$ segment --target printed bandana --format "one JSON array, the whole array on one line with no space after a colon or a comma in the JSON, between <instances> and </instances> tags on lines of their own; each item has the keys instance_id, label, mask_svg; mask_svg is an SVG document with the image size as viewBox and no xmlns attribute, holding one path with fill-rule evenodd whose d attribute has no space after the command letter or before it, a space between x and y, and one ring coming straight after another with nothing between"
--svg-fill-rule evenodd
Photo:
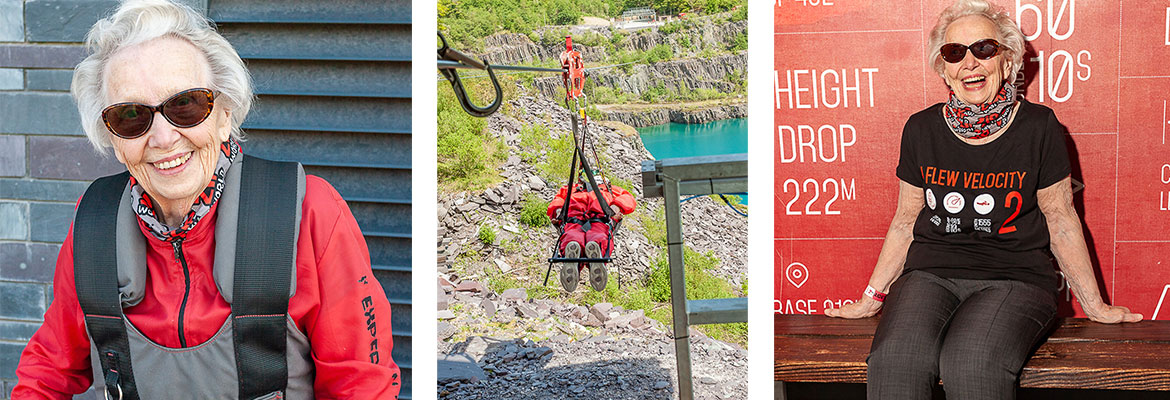
<instances>
[{"instance_id":1,"label":"printed bandana","mask_svg":"<svg viewBox=\"0 0 1170 400\"><path fill-rule=\"evenodd\" d=\"M207 215L213 206L220 198L228 170L240 154L240 148L236 140L230 139L220 144L221 156L217 161L214 174L207 185L196 199L183 221L178 227L171 227L166 225L159 220L154 209L153 202L149 196L133 177L130 178L132 200L136 203L135 212L156 238L168 242L181 242L203 217Z\"/></svg>"},{"instance_id":2,"label":"printed bandana","mask_svg":"<svg viewBox=\"0 0 1170 400\"><path fill-rule=\"evenodd\" d=\"M950 91L950 97L944 108L944 118L953 131L965 138L972 139L977 139L989 136L1005 126L1011 119L1012 111L1015 104L1017 91L1014 84L1006 82L991 101L980 105L974 105L968 104L958 99L953 90Z\"/></svg>"}]
</instances>

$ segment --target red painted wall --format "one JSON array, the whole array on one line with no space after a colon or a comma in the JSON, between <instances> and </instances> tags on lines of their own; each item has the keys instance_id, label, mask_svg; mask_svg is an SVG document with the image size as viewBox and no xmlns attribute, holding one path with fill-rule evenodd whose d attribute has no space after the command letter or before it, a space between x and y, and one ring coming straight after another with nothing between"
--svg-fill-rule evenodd
<instances>
[{"instance_id":1,"label":"red painted wall","mask_svg":"<svg viewBox=\"0 0 1170 400\"><path fill-rule=\"evenodd\" d=\"M938 15L951 0L779 0L774 4L775 22L774 128L775 190L775 313L823 313L825 307L858 298L866 285L894 211L898 178L894 175L902 126L911 114L947 98L945 82L927 65L925 43ZM1025 57L1026 99L1052 108L1068 129L1074 181L1084 183L1074 202L1085 226L1094 268L1108 301L1160 320L1170 320L1170 144L1166 143L1170 119L1170 1L1044 0L993 0L1015 18L1028 40L1030 51ZM1061 290L1065 315L1084 316L1066 289Z\"/></svg>"}]
</instances>

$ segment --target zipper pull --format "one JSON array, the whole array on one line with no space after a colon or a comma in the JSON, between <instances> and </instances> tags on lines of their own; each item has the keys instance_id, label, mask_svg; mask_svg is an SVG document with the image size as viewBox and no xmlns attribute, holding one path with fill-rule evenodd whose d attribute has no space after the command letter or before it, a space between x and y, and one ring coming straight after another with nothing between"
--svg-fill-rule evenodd
<instances>
[{"instance_id":1,"label":"zipper pull","mask_svg":"<svg viewBox=\"0 0 1170 400\"><path fill-rule=\"evenodd\" d=\"M177 240L172 242L171 242L174 252L175 262L181 262L183 257L181 246L181 240Z\"/></svg>"}]
</instances>

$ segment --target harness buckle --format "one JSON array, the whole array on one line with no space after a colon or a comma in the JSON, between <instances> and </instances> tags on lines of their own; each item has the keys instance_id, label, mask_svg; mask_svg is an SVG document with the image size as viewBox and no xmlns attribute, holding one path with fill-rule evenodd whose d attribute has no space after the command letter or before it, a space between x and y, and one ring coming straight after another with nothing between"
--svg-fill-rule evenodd
<instances>
[{"instance_id":1,"label":"harness buckle","mask_svg":"<svg viewBox=\"0 0 1170 400\"><path fill-rule=\"evenodd\" d=\"M119 383L113 387L116 387L118 391L117 394L116 400L122 400L123 398L123 392L121 387ZM111 400L110 393L110 391L111 387L107 386L106 390L104 391L105 397L106 400Z\"/></svg>"},{"instance_id":2,"label":"harness buckle","mask_svg":"<svg viewBox=\"0 0 1170 400\"><path fill-rule=\"evenodd\" d=\"M120 382L120 375L118 371L119 365L119 359L118 354L115 350L106 349L102 355L105 359L105 364L106 372L104 377L106 388L104 392L106 400L110 400L112 389L117 388L117 400L123 399L123 391Z\"/></svg>"}]
</instances>

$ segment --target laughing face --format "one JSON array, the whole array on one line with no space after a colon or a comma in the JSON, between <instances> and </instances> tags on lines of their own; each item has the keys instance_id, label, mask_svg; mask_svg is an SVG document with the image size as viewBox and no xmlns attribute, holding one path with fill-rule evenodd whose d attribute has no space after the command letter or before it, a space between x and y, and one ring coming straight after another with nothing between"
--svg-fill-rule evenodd
<instances>
[{"instance_id":1,"label":"laughing face","mask_svg":"<svg viewBox=\"0 0 1170 400\"><path fill-rule=\"evenodd\" d=\"M166 120L161 113L155 113L150 129L142 136L132 139L125 139L110 134L116 156L157 204L164 223L173 226L178 225L211 178L220 154L219 145L230 136L229 112L217 101L210 116L200 124L187 128L178 128ZM210 86L209 66L204 55L188 42L173 37L163 37L120 50L111 57L104 70L106 99L108 103L135 102L156 106L178 92L193 88L205 88Z\"/></svg>"},{"instance_id":2,"label":"laughing face","mask_svg":"<svg viewBox=\"0 0 1170 400\"><path fill-rule=\"evenodd\" d=\"M1010 66L1001 48L1000 53L986 60L979 60L968 50L961 61L954 63L944 62L943 76L946 82L960 100L969 104L977 105L989 102L993 99L1003 84L1004 78L1010 71ZM995 26L991 21L981 16L967 16L956 20L948 26L945 36L945 42L968 45L984 39L998 39Z\"/></svg>"}]
</instances>

